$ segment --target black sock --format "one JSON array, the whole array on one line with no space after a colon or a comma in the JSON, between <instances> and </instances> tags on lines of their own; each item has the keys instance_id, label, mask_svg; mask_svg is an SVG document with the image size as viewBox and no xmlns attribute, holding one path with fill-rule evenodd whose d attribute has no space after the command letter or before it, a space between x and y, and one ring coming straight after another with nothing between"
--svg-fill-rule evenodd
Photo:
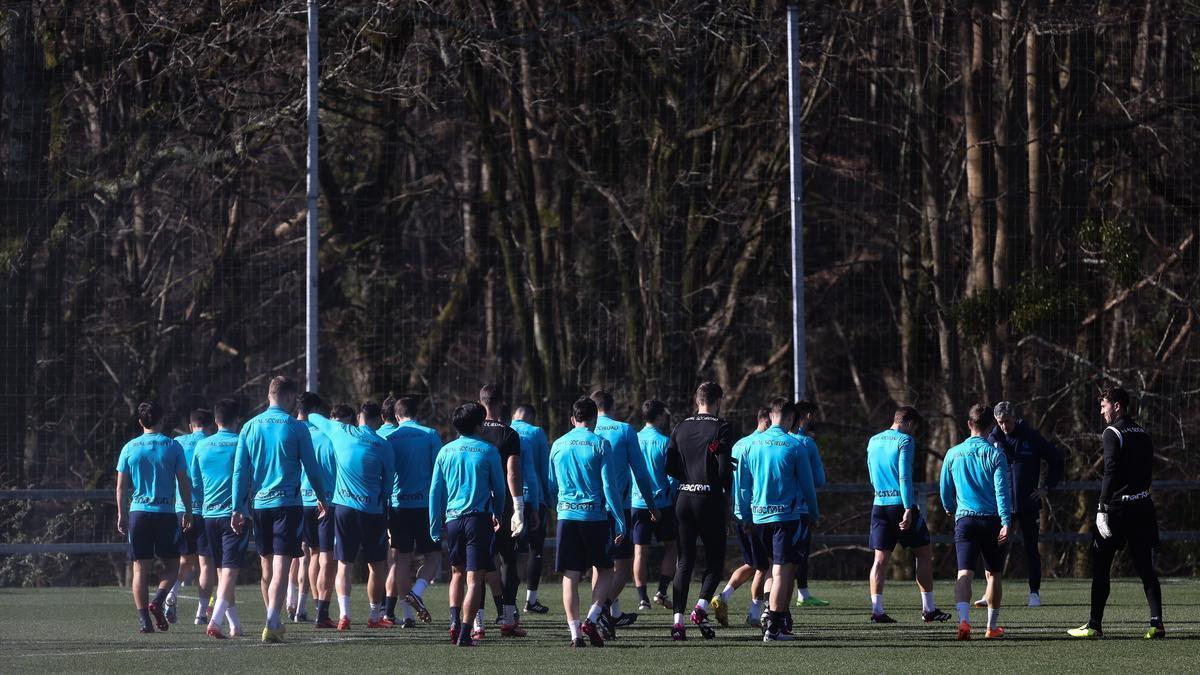
<instances>
[{"instance_id":1,"label":"black sock","mask_svg":"<svg viewBox=\"0 0 1200 675\"><path fill-rule=\"evenodd\" d=\"M461 628L461 607L449 607L451 628L453 628L457 626Z\"/></svg>"},{"instance_id":2,"label":"black sock","mask_svg":"<svg viewBox=\"0 0 1200 675\"><path fill-rule=\"evenodd\" d=\"M330 600L316 600L317 617L318 621L330 619L329 614Z\"/></svg>"},{"instance_id":3,"label":"black sock","mask_svg":"<svg viewBox=\"0 0 1200 675\"><path fill-rule=\"evenodd\" d=\"M384 606L384 616L391 618L395 618L395 611L398 601L398 596L386 596Z\"/></svg>"},{"instance_id":4,"label":"black sock","mask_svg":"<svg viewBox=\"0 0 1200 675\"><path fill-rule=\"evenodd\" d=\"M503 600L503 596L499 595L494 595L493 598L497 610L497 614L502 616L504 603Z\"/></svg>"},{"instance_id":5,"label":"black sock","mask_svg":"<svg viewBox=\"0 0 1200 675\"><path fill-rule=\"evenodd\" d=\"M165 588L159 587L156 592L156 593L152 602L157 606L162 607L169 592L169 588Z\"/></svg>"},{"instance_id":6,"label":"black sock","mask_svg":"<svg viewBox=\"0 0 1200 675\"><path fill-rule=\"evenodd\" d=\"M147 627L151 625L151 621L148 608L142 608L138 610L139 618L139 623L141 627Z\"/></svg>"},{"instance_id":7,"label":"black sock","mask_svg":"<svg viewBox=\"0 0 1200 675\"><path fill-rule=\"evenodd\" d=\"M664 575L660 575L658 586L658 593L664 595L665 595L668 588L671 584L673 580L673 576Z\"/></svg>"},{"instance_id":8,"label":"black sock","mask_svg":"<svg viewBox=\"0 0 1200 675\"><path fill-rule=\"evenodd\" d=\"M649 598L647 594L647 585L636 586L636 588L639 598L641 602L649 603Z\"/></svg>"}]
</instances>

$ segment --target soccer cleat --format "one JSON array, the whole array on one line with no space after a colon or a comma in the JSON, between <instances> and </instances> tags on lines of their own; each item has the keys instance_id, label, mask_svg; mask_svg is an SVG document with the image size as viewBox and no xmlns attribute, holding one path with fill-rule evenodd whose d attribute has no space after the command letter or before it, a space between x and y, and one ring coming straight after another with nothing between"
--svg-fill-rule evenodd
<instances>
[{"instance_id":1,"label":"soccer cleat","mask_svg":"<svg viewBox=\"0 0 1200 675\"><path fill-rule=\"evenodd\" d=\"M725 602L719 594L711 599L711 606L714 615L718 622L723 627L729 627L728 616L728 603Z\"/></svg>"},{"instance_id":2,"label":"soccer cleat","mask_svg":"<svg viewBox=\"0 0 1200 675\"><path fill-rule=\"evenodd\" d=\"M332 629L336 627L336 624L328 617L324 617L326 618L317 619L314 624L314 628L319 629Z\"/></svg>"},{"instance_id":3,"label":"soccer cleat","mask_svg":"<svg viewBox=\"0 0 1200 675\"><path fill-rule=\"evenodd\" d=\"M1152 624L1144 635L1144 639L1164 639L1166 635L1165 627L1160 625L1156 626Z\"/></svg>"},{"instance_id":4,"label":"soccer cleat","mask_svg":"<svg viewBox=\"0 0 1200 675\"><path fill-rule=\"evenodd\" d=\"M306 612L297 612L293 618L293 622L298 623L306 623L310 620Z\"/></svg>"},{"instance_id":5,"label":"soccer cleat","mask_svg":"<svg viewBox=\"0 0 1200 675\"><path fill-rule=\"evenodd\" d=\"M604 647L604 639L601 635L600 631L596 624L591 621L584 621L581 627L581 631L589 640L592 646L597 647Z\"/></svg>"},{"instance_id":6,"label":"soccer cleat","mask_svg":"<svg viewBox=\"0 0 1200 675\"><path fill-rule=\"evenodd\" d=\"M676 624L672 625L671 634L671 639L674 641L685 641L687 640L685 627L681 624Z\"/></svg>"},{"instance_id":7,"label":"soccer cleat","mask_svg":"<svg viewBox=\"0 0 1200 675\"><path fill-rule=\"evenodd\" d=\"M795 639L791 633L780 631L773 633L769 631L763 633L763 643L790 641Z\"/></svg>"},{"instance_id":8,"label":"soccer cleat","mask_svg":"<svg viewBox=\"0 0 1200 675\"><path fill-rule=\"evenodd\" d=\"M1091 639L1103 637L1102 629L1098 627L1094 627L1089 623L1077 628L1068 630L1067 633L1070 637L1076 638Z\"/></svg>"},{"instance_id":9,"label":"soccer cleat","mask_svg":"<svg viewBox=\"0 0 1200 675\"><path fill-rule=\"evenodd\" d=\"M405 629L412 629L416 627L416 623L414 619L410 618L405 618L400 626Z\"/></svg>"},{"instance_id":10,"label":"soccer cleat","mask_svg":"<svg viewBox=\"0 0 1200 675\"><path fill-rule=\"evenodd\" d=\"M282 643L282 632L268 627L264 627L261 638L262 642L267 643Z\"/></svg>"},{"instance_id":11,"label":"soccer cleat","mask_svg":"<svg viewBox=\"0 0 1200 675\"><path fill-rule=\"evenodd\" d=\"M423 623L430 623L432 619L431 615L421 597L409 591L404 597L404 601L412 607L417 614L417 618Z\"/></svg>"},{"instance_id":12,"label":"soccer cleat","mask_svg":"<svg viewBox=\"0 0 1200 675\"><path fill-rule=\"evenodd\" d=\"M985 639L998 639L1003 638L1005 633L1004 629L1000 627L994 628L988 628L985 632Z\"/></svg>"},{"instance_id":13,"label":"soccer cleat","mask_svg":"<svg viewBox=\"0 0 1200 675\"><path fill-rule=\"evenodd\" d=\"M641 612L652 610L652 606L649 601L645 600L640 600L638 608Z\"/></svg>"},{"instance_id":14,"label":"soccer cleat","mask_svg":"<svg viewBox=\"0 0 1200 675\"><path fill-rule=\"evenodd\" d=\"M830 605L829 601L810 596L808 599L797 599L796 606L799 607L824 607Z\"/></svg>"},{"instance_id":15,"label":"soccer cleat","mask_svg":"<svg viewBox=\"0 0 1200 675\"><path fill-rule=\"evenodd\" d=\"M473 647L477 646L477 641L470 637L463 637L457 644L458 647Z\"/></svg>"},{"instance_id":16,"label":"soccer cleat","mask_svg":"<svg viewBox=\"0 0 1200 675\"><path fill-rule=\"evenodd\" d=\"M583 637L577 637L572 640L570 644L571 648L586 648L588 643Z\"/></svg>"},{"instance_id":17,"label":"soccer cleat","mask_svg":"<svg viewBox=\"0 0 1200 675\"><path fill-rule=\"evenodd\" d=\"M922 619L925 623L940 622L945 622L952 618L950 614L944 611L935 608L935 609L929 612L922 612Z\"/></svg>"},{"instance_id":18,"label":"soccer cleat","mask_svg":"<svg viewBox=\"0 0 1200 675\"><path fill-rule=\"evenodd\" d=\"M761 627L761 615L757 617L752 614L748 614L745 621L745 625L752 627Z\"/></svg>"},{"instance_id":19,"label":"soccer cleat","mask_svg":"<svg viewBox=\"0 0 1200 675\"><path fill-rule=\"evenodd\" d=\"M156 631L152 625L148 623L140 623L138 628L139 633L155 633Z\"/></svg>"},{"instance_id":20,"label":"soccer cleat","mask_svg":"<svg viewBox=\"0 0 1200 675\"><path fill-rule=\"evenodd\" d=\"M549 612L549 608L545 606L537 600L531 602L526 602L524 609L525 613L546 614Z\"/></svg>"},{"instance_id":21,"label":"soccer cleat","mask_svg":"<svg viewBox=\"0 0 1200 675\"><path fill-rule=\"evenodd\" d=\"M170 600L172 600L169 596L166 603L165 617L169 624L173 624L177 623L177 608L175 603Z\"/></svg>"},{"instance_id":22,"label":"soccer cleat","mask_svg":"<svg viewBox=\"0 0 1200 675\"><path fill-rule=\"evenodd\" d=\"M974 602L973 605L976 608L987 608L987 601L986 596L984 596Z\"/></svg>"},{"instance_id":23,"label":"soccer cleat","mask_svg":"<svg viewBox=\"0 0 1200 675\"><path fill-rule=\"evenodd\" d=\"M471 635L472 640L477 641L482 641L486 636L486 630L482 627L476 626Z\"/></svg>"},{"instance_id":24,"label":"soccer cleat","mask_svg":"<svg viewBox=\"0 0 1200 675\"><path fill-rule=\"evenodd\" d=\"M154 603L150 603L147 608L154 621L156 628L160 631L167 631L169 627L169 624L161 607Z\"/></svg>"},{"instance_id":25,"label":"soccer cleat","mask_svg":"<svg viewBox=\"0 0 1200 675\"><path fill-rule=\"evenodd\" d=\"M618 628L622 628L630 626L634 624L638 618L639 614L635 613L626 612L613 621L613 625Z\"/></svg>"},{"instance_id":26,"label":"soccer cleat","mask_svg":"<svg viewBox=\"0 0 1200 675\"><path fill-rule=\"evenodd\" d=\"M1040 594L1037 592L1030 592L1028 598L1028 604L1027 606L1032 608L1041 606Z\"/></svg>"},{"instance_id":27,"label":"soccer cleat","mask_svg":"<svg viewBox=\"0 0 1200 675\"><path fill-rule=\"evenodd\" d=\"M367 628L392 628L397 624L386 617L382 617L376 620L368 619Z\"/></svg>"},{"instance_id":28,"label":"soccer cleat","mask_svg":"<svg viewBox=\"0 0 1200 675\"><path fill-rule=\"evenodd\" d=\"M461 625L452 625L449 630L449 635L451 644L457 644L458 640L459 632L461 629Z\"/></svg>"},{"instance_id":29,"label":"soccer cleat","mask_svg":"<svg viewBox=\"0 0 1200 675\"><path fill-rule=\"evenodd\" d=\"M245 633L243 628L240 626L230 632L230 636L235 638L240 637L244 637Z\"/></svg>"},{"instance_id":30,"label":"soccer cleat","mask_svg":"<svg viewBox=\"0 0 1200 675\"><path fill-rule=\"evenodd\" d=\"M695 606L690 618L693 624L697 626L705 639L713 639L717 636L708 619L707 612Z\"/></svg>"},{"instance_id":31,"label":"soccer cleat","mask_svg":"<svg viewBox=\"0 0 1200 675\"><path fill-rule=\"evenodd\" d=\"M195 617L194 621L194 625L206 625L210 622L207 616L202 615Z\"/></svg>"},{"instance_id":32,"label":"soccer cleat","mask_svg":"<svg viewBox=\"0 0 1200 675\"><path fill-rule=\"evenodd\" d=\"M885 613L881 613L879 614L872 614L870 617L870 622L878 624L893 624L898 622Z\"/></svg>"},{"instance_id":33,"label":"soccer cleat","mask_svg":"<svg viewBox=\"0 0 1200 675\"><path fill-rule=\"evenodd\" d=\"M961 621L957 629L956 639L961 641L971 640L971 629L970 624L966 621Z\"/></svg>"},{"instance_id":34,"label":"soccer cleat","mask_svg":"<svg viewBox=\"0 0 1200 675\"><path fill-rule=\"evenodd\" d=\"M209 626L206 630L206 634L210 637L221 640L228 639L226 635L220 631L218 627Z\"/></svg>"},{"instance_id":35,"label":"soccer cleat","mask_svg":"<svg viewBox=\"0 0 1200 675\"><path fill-rule=\"evenodd\" d=\"M502 624L500 628L500 633L502 637L527 637L527 630L516 624Z\"/></svg>"},{"instance_id":36,"label":"soccer cleat","mask_svg":"<svg viewBox=\"0 0 1200 675\"><path fill-rule=\"evenodd\" d=\"M344 616L339 619L337 626L337 630L342 631L347 631L351 630L351 622L349 617Z\"/></svg>"},{"instance_id":37,"label":"soccer cleat","mask_svg":"<svg viewBox=\"0 0 1200 675\"><path fill-rule=\"evenodd\" d=\"M661 592L656 592L653 598L653 602L658 605L664 608L668 608L668 599L665 593Z\"/></svg>"}]
</instances>

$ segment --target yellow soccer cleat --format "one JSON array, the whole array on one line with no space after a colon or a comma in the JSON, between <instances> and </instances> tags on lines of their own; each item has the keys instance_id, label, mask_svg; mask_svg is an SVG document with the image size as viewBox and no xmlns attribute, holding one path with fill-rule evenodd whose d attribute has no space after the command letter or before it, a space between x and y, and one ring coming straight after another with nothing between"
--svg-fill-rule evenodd
<instances>
[{"instance_id":1,"label":"yellow soccer cleat","mask_svg":"<svg viewBox=\"0 0 1200 675\"><path fill-rule=\"evenodd\" d=\"M722 599L721 595L717 595L712 598L710 605L715 617L720 625L724 627L728 627L728 603Z\"/></svg>"},{"instance_id":2,"label":"yellow soccer cleat","mask_svg":"<svg viewBox=\"0 0 1200 675\"><path fill-rule=\"evenodd\" d=\"M1102 630L1098 628L1094 628L1090 624L1086 624L1078 628L1068 630L1067 634L1074 638L1089 639L1102 638Z\"/></svg>"},{"instance_id":3,"label":"yellow soccer cleat","mask_svg":"<svg viewBox=\"0 0 1200 675\"><path fill-rule=\"evenodd\" d=\"M272 629L269 627L264 627L262 635L262 642L278 644L283 642L283 629Z\"/></svg>"},{"instance_id":4,"label":"yellow soccer cleat","mask_svg":"<svg viewBox=\"0 0 1200 675\"><path fill-rule=\"evenodd\" d=\"M1144 635L1144 639L1164 639L1166 635L1165 627L1160 626L1151 626Z\"/></svg>"}]
</instances>

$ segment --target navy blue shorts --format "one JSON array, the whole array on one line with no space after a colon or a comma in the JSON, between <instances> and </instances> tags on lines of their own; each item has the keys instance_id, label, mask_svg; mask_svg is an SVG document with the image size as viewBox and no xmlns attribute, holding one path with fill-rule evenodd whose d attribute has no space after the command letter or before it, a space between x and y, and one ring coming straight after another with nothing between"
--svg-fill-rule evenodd
<instances>
[{"instance_id":1,"label":"navy blue shorts","mask_svg":"<svg viewBox=\"0 0 1200 675\"><path fill-rule=\"evenodd\" d=\"M1001 521L999 517L962 516L956 520L954 538L959 570L975 570L978 560L982 555L985 571L999 571L1003 569L1007 550L1007 546L1001 546L997 540L1001 527Z\"/></svg>"},{"instance_id":2,"label":"navy blue shorts","mask_svg":"<svg viewBox=\"0 0 1200 675\"><path fill-rule=\"evenodd\" d=\"M468 571L484 571L492 569L494 531L492 527L492 513L477 513L459 517L446 523L444 538L447 548L450 565Z\"/></svg>"},{"instance_id":3,"label":"navy blue shorts","mask_svg":"<svg viewBox=\"0 0 1200 675\"><path fill-rule=\"evenodd\" d=\"M654 539L661 543L676 541L678 537L678 526L673 505L659 509L660 515L658 522L652 522L650 511L646 509L634 509L632 517L632 544L642 546L651 545Z\"/></svg>"},{"instance_id":4,"label":"navy blue shorts","mask_svg":"<svg viewBox=\"0 0 1200 675\"><path fill-rule=\"evenodd\" d=\"M808 529L806 524L800 520L764 523L757 526L763 548L769 555L774 565L797 564L803 560L803 539Z\"/></svg>"},{"instance_id":5,"label":"navy blue shorts","mask_svg":"<svg viewBox=\"0 0 1200 675\"><path fill-rule=\"evenodd\" d=\"M744 564L749 565L757 570L765 571L770 569L770 559L767 551L764 547L759 534L758 526L751 523L749 527L751 531L747 533L741 521L734 519L735 526Z\"/></svg>"},{"instance_id":6,"label":"navy blue shorts","mask_svg":"<svg viewBox=\"0 0 1200 675\"><path fill-rule=\"evenodd\" d=\"M354 563L361 549L365 562L370 563L387 560L387 521L384 513L375 514L336 504L334 511L336 536L334 549L335 557L338 561L350 564Z\"/></svg>"},{"instance_id":7,"label":"navy blue shorts","mask_svg":"<svg viewBox=\"0 0 1200 675\"><path fill-rule=\"evenodd\" d=\"M899 527L905 511L902 505L872 506L870 530L870 549L891 552L899 544L910 549L929 545L931 540L926 521L922 513L918 509L916 523L906 531L901 531Z\"/></svg>"},{"instance_id":8,"label":"navy blue shorts","mask_svg":"<svg viewBox=\"0 0 1200 675\"><path fill-rule=\"evenodd\" d=\"M240 535L235 532L230 523L230 516L209 518L205 520L206 538L209 544L209 550L201 554L211 556L214 566L218 568L242 568L244 564L244 557L247 550L250 536L248 524Z\"/></svg>"},{"instance_id":9,"label":"navy blue shorts","mask_svg":"<svg viewBox=\"0 0 1200 675\"><path fill-rule=\"evenodd\" d=\"M561 572L570 571L585 572L593 567L608 569L613 567L613 545L611 533L612 526L609 521L580 521L559 519L557 523L556 554L556 569Z\"/></svg>"},{"instance_id":10,"label":"navy blue shorts","mask_svg":"<svg viewBox=\"0 0 1200 675\"><path fill-rule=\"evenodd\" d=\"M633 558L633 541L629 531L632 523L632 514L630 510L625 510L626 533L621 544L611 544L610 548L611 552L611 556L613 560L624 560ZM615 520L610 515L608 518L610 528L609 537L610 542L614 539L617 533Z\"/></svg>"},{"instance_id":11,"label":"navy blue shorts","mask_svg":"<svg viewBox=\"0 0 1200 675\"><path fill-rule=\"evenodd\" d=\"M141 511L133 511L129 513L128 534L128 556L131 561L148 560L155 558L170 559L179 557L182 535L179 520L174 512L164 513Z\"/></svg>"},{"instance_id":12,"label":"navy blue shorts","mask_svg":"<svg viewBox=\"0 0 1200 675\"><path fill-rule=\"evenodd\" d=\"M333 514L327 509L326 518L319 518L317 506L304 507L304 528L303 541L310 549L319 553L328 553L334 551L335 541L335 524Z\"/></svg>"},{"instance_id":13,"label":"navy blue shorts","mask_svg":"<svg viewBox=\"0 0 1200 675\"><path fill-rule=\"evenodd\" d=\"M388 527L390 538L390 547L398 552L407 554L414 553L421 554L440 550L440 545L432 541L429 532L429 513L427 508L410 508L406 509L394 509L389 512Z\"/></svg>"},{"instance_id":14,"label":"navy blue shorts","mask_svg":"<svg viewBox=\"0 0 1200 675\"><path fill-rule=\"evenodd\" d=\"M290 506L255 510L253 515L255 543L258 554L264 557L277 555L294 557L300 557L302 553L301 541L304 522L302 506Z\"/></svg>"},{"instance_id":15,"label":"navy blue shorts","mask_svg":"<svg viewBox=\"0 0 1200 675\"><path fill-rule=\"evenodd\" d=\"M182 530L183 513L176 513L182 535L180 545L180 556L195 555L208 555L209 547L205 527L205 519L198 515L193 515L191 528L186 531Z\"/></svg>"}]
</instances>

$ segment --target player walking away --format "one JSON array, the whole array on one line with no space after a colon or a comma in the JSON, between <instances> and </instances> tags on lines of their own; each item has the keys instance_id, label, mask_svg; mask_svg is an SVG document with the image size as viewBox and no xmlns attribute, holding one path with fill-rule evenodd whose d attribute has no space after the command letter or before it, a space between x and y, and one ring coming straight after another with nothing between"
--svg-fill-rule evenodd
<instances>
[{"instance_id":1,"label":"player walking away","mask_svg":"<svg viewBox=\"0 0 1200 675\"><path fill-rule=\"evenodd\" d=\"M743 565L733 572L723 591L712 599L711 606L717 619L723 626L728 624L728 603L734 592L748 581L751 582L751 602L747 615L746 624L752 626L761 626L761 619L764 608L763 598L765 585L771 569L770 559L752 519L743 521L739 515L744 505L748 509L750 497L749 489L743 489L738 473L735 469L731 492L733 498L732 513L735 520L735 528L743 558ZM770 408L764 407L758 410L756 431L734 443L731 453L736 467L740 463L752 440L771 426Z\"/></svg>"},{"instance_id":2,"label":"player walking away","mask_svg":"<svg viewBox=\"0 0 1200 675\"><path fill-rule=\"evenodd\" d=\"M876 552L870 574L870 588L872 607L871 622L876 623L897 623L884 612L883 596L885 579L890 556L897 543L913 551L916 564L916 581L921 594L922 618L925 622L944 622L950 618L949 614L937 609L934 600L930 536L926 522L917 505L912 476L916 445L913 437L924 421L912 406L902 406L896 410L892 427L872 437L867 446L867 460L871 483L875 491L871 517L870 547Z\"/></svg>"},{"instance_id":3,"label":"player walking away","mask_svg":"<svg viewBox=\"0 0 1200 675\"><path fill-rule=\"evenodd\" d=\"M350 599L353 568L360 549L369 570L367 589L370 611L367 628L384 628L394 626L393 622L382 616L382 610L388 553L386 508L394 487L395 475L395 456L392 447L375 432L382 424L379 404L368 400L361 405L356 425L331 420L316 412L308 414L308 420L332 441L336 463L335 489L332 500L335 518L335 556L338 561L336 585L340 610L338 630L345 631L351 628Z\"/></svg>"},{"instance_id":4,"label":"player walking away","mask_svg":"<svg viewBox=\"0 0 1200 675\"><path fill-rule=\"evenodd\" d=\"M1040 510L1048 489L1054 488L1062 479L1064 467L1063 454L1056 445L1047 440L1025 421L1017 418L1015 404L1003 400L994 407L996 426L987 439L990 444L1004 452L1010 468L1013 491L1014 520L1020 526L1027 562L1029 582L1028 607L1040 607L1041 558L1039 550ZM1039 487L1042 462L1047 462L1048 468L1044 486ZM986 607L986 598L981 598L974 603L976 607Z\"/></svg>"},{"instance_id":5,"label":"player walking away","mask_svg":"<svg viewBox=\"0 0 1200 675\"><path fill-rule=\"evenodd\" d=\"M116 467L117 530L123 535L128 535L128 553L133 569L132 591L134 603L139 615L139 631L144 633L169 630L163 607L167 596L178 577L181 531L185 532L192 527L191 502L191 487L182 447L178 442L161 433L163 412L156 402L143 402L138 405L137 417L144 434L126 443L120 454ZM153 600L147 603L147 581L150 563L155 558L161 559L164 567L164 573ZM177 487L185 508L181 520L176 518L175 499ZM131 504L127 507L125 500L126 488L132 488Z\"/></svg>"},{"instance_id":6,"label":"player walking away","mask_svg":"<svg viewBox=\"0 0 1200 675\"><path fill-rule=\"evenodd\" d=\"M679 481L679 494L676 501L676 515L679 529L680 551L672 589L674 618L671 634L674 641L687 640L682 618L697 554L697 537L704 543L706 558L699 599L691 615L691 621L696 624L705 639L715 639L715 632L707 619L710 600L723 573L726 539L725 496L731 485L732 475L731 453L733 434L729 424L718 417L723 391L717 383L705 381L699 386L695 394L696 414L680 422L672 432L668 446L667 473Z\"/></svg>"},{"instance_id":7,"label":"player walking away","mask_svg":"<svg viewBox=\"0 0 1200 675\"><path fill-rule=\"evenodd\" d=\"M520 436L526 517L526 532L519 546L519 552L527 552L526 573L527 594L524 609L526 613L545 614L550 610L539 601L537 596L543 569L544 544L547 530L548 472L550 446L543 430L534 424L536 411L532 404L521 404L514 411L511 427Z\"/></svg>"},{"instance_id":8,"label":"player walking away","mask_svg":"<svg viewBox=\"0 0 1200 675\"><path fill-rule=\"evenodd\" d=\"M982 556L986 576L987 624L985 639L996 639L1004 636L1004 631L998 624L1002 594L1001 573L1004 565L1011 518L1011 491L1008 462L1002 451L986 441L995 424L992 409L977 403L968 411L969 438L949 450L944 459L940 480L940 495L944 510L954 518L958 574L954 591L959 619L957 640L968 640L972 637L969 616L972 580L978 559Z\"/></svg>"},{"instance_id":9,"label":"player walking away","mask_svg":"<svg viewBox=\"0 0 1200 675\"><path fill-rule=\"evenodd\" d=\"M609 598L606 594L612 583L612 546L620 546L625 537L626 525L621 496L618 492L619 475L628 472L628 463L617 462L609 442L593 432L597 421L598 408L590 398L579 398L572 407L573 429L556 441L551 451L548 479L550 501L558 513L556 540L556 567L563 575L563 603L570 630L572 647L604 646L604 639L596 625ZM582 574L589 569L595 570L592 582L592 604L584 620L580 620L579 587Z\"/></svg>"},{"instance_id":10,"label":"player walking away","mask_svg":"<svg viewBox=\"0 0 1200 675\"><path fill-rule=\"evenodd\" d=\"M281 618L284 607L288 572L292 559L301 556L301 534L303 527L303 508L300 494L301 466L305 469L319 494L326 493L326 486L319 479L319 468L307 427L288 413L295 405L298 391L295 380L278 375L270 381L268 395L269 407L246 423L241 430L234 471L232 528L240 534L244 524L244 514L253 510L255 544L260 557L263 594L267 612L262 638L263 642L281 642L285 631ZM318 510L324 510L324 504L318 499Z\"/></svg>"},{"instance_id":11,"label":"player walking away","mask_svg":"<svg viewBox=\"0 0 1200 675\"><path fill-rule=\"evenodd\" d=\"M812 435L816 406L808 400L802 400L795 403L796 411L794 426L790 435L801 441L802 448L809 464L815 487L820 488L826 484L825 472L817 444ZM796 606L820 607L829 605L828 601L813 596L808 589L809 567L812 539L812 525L806 522L802 529L804 536L801 545L802 554L796 565L796 582L798 594ZM807 521L809 517L805 511L806 505L800 503L801 519Z\"/></svg>"},{"instance_id":12,"label":"player walking away","mask_svg":"<svg viewBox=\"0 0 1200 675\"><path fill-rule=\"evenodd\" d=\"M406 628L415 628L414 611L423 623L429 623L432 618L423 601L424 592L441 566L441 547L429 537L428 491L436 458L442 446L441 438L435 430L421 425L415 419L419 403L415 397L402 397L392 403L396 426L386 439L392 449L396 471L389 518L390 545L385 611L385 618L397 623L395 609L401 599L404 617L401 625ZM413 582L412 567L414 554L424 556L424 562Z\"/></svg>"},{"instance_id":13,"label":"player walking away","mask_svg":"<svg viewBox=\"0 0 1200 675\"><path fill-rule=\"evenodd\" d=\"M213 411L217 428L216 433L203 439L196 445L190 471L195 501L200 502L207 534L208 551L203 554L217 574L217 585L213 610L207 624L206 634L214 638L240 637L244 634L237 612L235 593L239 570L242 566L249 539L249 531L234 532L230 521L233 511L232 485L238 441L239 414L236 401L224 399L214 404ZM222 620L228 620L229 636L221 631Z\"/></svg>"},{"instance_id":14,"label":"player walking away","mask_svg":"<svg viewBox=\"0 0 1200 675\"><path fill-rule=\"evenodd\" d=\"M209 608L209 598L213 588L212 572L202 557L208 549L203 518L199 514L198 504L193 503L190 510L193 515L193 526L182 535L180 547L180 563L178 576L167 597L165 614L169 623L177 623L177 595L182 584L196 573L199 601L195 621L195 625L204 625L207 621L207 612ZM190 467L195 446L201 440L216 432L210 410L199 408L190 413L190 433L176 437L184 452L186 466ZM175 511L181 522L185 507L177 490ZM197 500L193 489L193 502Z\"/></svg>"},{"instance_id":15,"label":"player walking away","mask_svg":"<svg viewBox=\"0 0 1200 675\"><path fill-rule=\"evenodd\" d=\"M323 629L333 629L335 625L329 614L337 567L334 557L335 531L335 520L333 512L323 512L318 509L318 502L332 505L333 489L336 483L336 459L332 443L329 438L307 419L310 414L324 411L324 403L318 395L312 392L305 392L300 395L297 407L299 420L305 424L310 435L320 476L320 483L326 486L326 492L320 495L314 487L307 470L302 470L301 494L304 510L304 547L307 564L306 573L313 594L317 616L313 626ZM334 416L339 421L352 421L353 411L347 407L348 414L342 417Z\"/></svg>"},{"instance_id":16,"label":"player walking away","mask_svg":"<svg viewBox=\"0 0 1200 675\"><path fill-rule=\"evenodd\" d=\"M646 467L652 492L645 494L636 480L632 487L632 523L630 527L634 547L633 576L639 599L639 610L651 610L647 587L649 582L648 559L651 544L655 538L662 544L664 549L654 601L661 606L667 607L667 590L672 580L677 561L678 526L676 521L674 503L677 483L666 473L667 449L669 443L670 415L662 401L651 399L642 403L642 416L646 426L636 435L643 463ZM652 508L660 512L656 520L653 516Z\"/></svg>"},{"instance_id":17,"label":"player walking away","mask_svg":"<svg viewBox=\"0 0 1200 675\"><path fill-rule=\"evenodd\" d=\"M599 389L592 393L590 398L597 407L598 415L594 432L609 442L613 452L613 463L620 468L616 475L616 493L622 498L621 507L625 512L625 523L632 522L632 507L631 482L637 485L642 494L653 493L654 485L651 481L639 446L638 435L630 424L615 420L608 415L614 408L614 398L607 390ZM619 597L632 575L634 548L633 537L622 537L622 543L615 546L612 553L614 568L611 587L605 591L609 601L604 610L601 626L610 639L615 638L615 629L633 624L639 616L635 613L623 613L619 604ZM651 523L657 523L660 513L655 505L647 509Z\"/></svg>"},{"instance_id":18,"label":"player walking away","mask_svg":"<svg viewBox=\"0 0 1200 675\"><path fill-rule=\"evenodd\" d=\"M739 492L751 494L748 500L743 496L737 500L739 517L743 524L751 522L756 526L763 545L772 560L772 584L768 610L763 616L764 642L791 640L790 598L796 565L803 555L804 530L819 520L819 510L810 461L802 442L788 433L795 421L796 407L790 400L780 397L772 401L770 408L770 428L751 439L736 467ZM805 505L806 514L800 511L800 504Z\"/></svg>"},{"instance_id":19,"label":"player walking away","mask_svg":"<svg viewBox=\"0 0 1200 675\"><path fill-rule=\"evenodd\" d=\"M429 535L434 542L440 541L444 531L452 574L449 590L450 636L452 644L467 647L475 644L467 626L482 600L485 574L488 568L494 532L500 528L500 517L506 503L505 481L499 453L479 436L485 416L485 409L475 401L457 406L452 416L452 424L461 436L442 448L435 462L429 493Z\"/></svg>"},{"instance_id":20,"label":"player walking away","mask_svg":"<svg viewBox=\"0 0 1200 675\"><path fill-rule=\"evenodd\" d=\"M382 426L377 430L378 435L386 439L389 436L398 428L398 424L396 410L397 398L390 395L383 400L381 407L381 415L383 422Z\"/></svg>"},{"instance_id":21,"label":"player walking away","mask_svg":"<svg viewBox=\"0 0 1200 675\"><path fill-rule=\"evenodd\" d=\"M501 526L495 536L495 550L500 559L499 575L501 582L500 606L502 611L501 635L508 637L524 637L527 633L520 626L515 604L520 579L517 563L517 540L524 532L526 525L520 437L514 430L502 421L504 401L500 391L496 386L488 384L480 389L480 402L487 413L479 434L481 438L499 450L505 474L509 497L505 499ZM477 620L476 630L481 633L481 627ZM528 524L536 526L536 522Z\"/></svg>"},{"instance_id":22,"label":"player walking away","mask_svg":"<svg viewBox=\"0 0 1200 675\"><path fill-rule=\"evenodd\" d=\"M1104 467L1097 514L1092 534L1091 557L1093 575L1091 593L1091 612L1089 622L1068 632L1070 636L1080 638L1097 638L1103 635L1102 620L1110 589L1110 569L1115 555L1127 546L1136 571L1141 578L1150 611L1149 630L1143 635L1147 639L1163 639L1166 634L1163 622L1161 588L1153 559L1159 542L1155 508L1150 493L1154 453L1153 443L1149 433L1131 416L1129 395L1123 388L1115 387L1103 391L1099 398L1101 413L1107 425L1102 435Z\"/></svg>"}]
</instances>

